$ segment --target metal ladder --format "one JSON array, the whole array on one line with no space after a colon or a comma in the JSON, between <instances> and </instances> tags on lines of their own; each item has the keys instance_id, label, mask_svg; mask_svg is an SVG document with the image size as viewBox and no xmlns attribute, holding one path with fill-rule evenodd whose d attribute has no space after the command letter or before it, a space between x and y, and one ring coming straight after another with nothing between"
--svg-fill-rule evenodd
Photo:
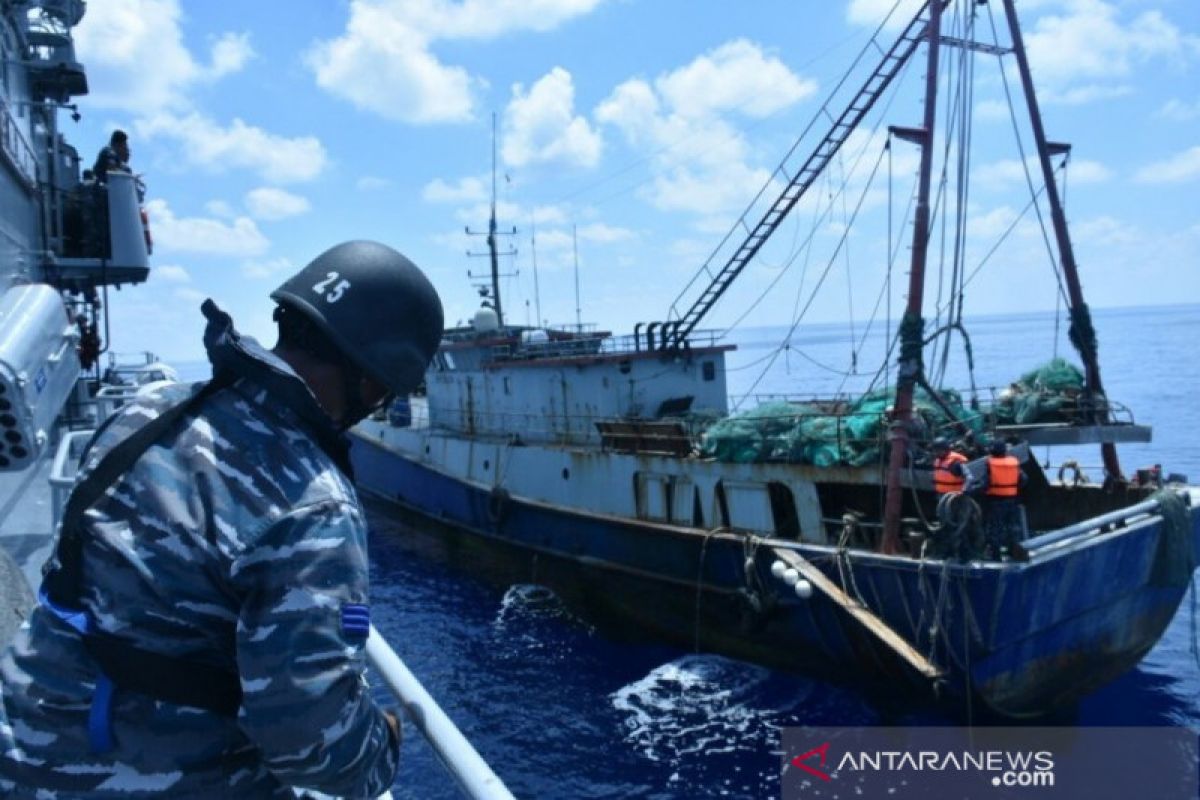
<instances>
[{"instance_id":1,"label":"metal ladder","mask_svg":"<svg viewBox=\"0 0 1200 800\"><path fill-rule=\"evenodd\" d=\"M663 348L682 346L699 322L711 309L816 180L914 52L926 32L928 3L925 3L886 52L871 40L884 56L858 92L836 118L828 110L829 99L820 111L832 122L832 126L817 146L794 174L787 172L787 161L799 145L798 141L773 174L772 181L779 176L787 181L786 187L752 228L748 222L762 193L758 195L673 303L664 328ZM706 274L711 280L687 311L681 314L676 310L691 288ZM747 234L715 275L710 267L721 260L728 244L740 227Z\"/></svg>"}]
</instances>

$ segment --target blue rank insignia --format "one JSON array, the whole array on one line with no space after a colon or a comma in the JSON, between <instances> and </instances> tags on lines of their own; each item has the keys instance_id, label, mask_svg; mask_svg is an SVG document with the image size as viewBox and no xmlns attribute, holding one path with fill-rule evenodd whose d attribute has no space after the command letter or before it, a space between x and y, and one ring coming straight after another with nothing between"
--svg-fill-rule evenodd
<instances>
[{"instance_id":1,"label":"blue rank insignia","mask_svg":"<svg viewBox=\"0 0 1200 800\"><path fill-rule=\"evenodd\" d=\"M341 626L344 636L349 640L355 642L365 642L369 635L370 625L369 607L367 605L350 604L341 606Z\"/></svg>"}]
</instances>

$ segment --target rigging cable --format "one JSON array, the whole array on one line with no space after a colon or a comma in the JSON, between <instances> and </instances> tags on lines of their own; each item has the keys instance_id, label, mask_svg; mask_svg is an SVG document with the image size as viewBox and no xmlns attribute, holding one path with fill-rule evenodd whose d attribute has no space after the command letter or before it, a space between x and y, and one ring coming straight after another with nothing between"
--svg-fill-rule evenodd
<instances>
[{"instance_id":1,"label":"rigging cable","mask_svg":"<svg viewBox=\"0 0 1200 800\"><path fill-rule=\"evenodd\" d=\"M857 374L857 349L855 345L856 339L853 296L852 270L849 243L843 250L846 272L846 281L849 321L849 328L851 343L851 361L850 374ZM846 192L841 192L842 220L844 226L849 228L848 211L846 201ZM849 179L845 169L845 165L842 151L839 150L838 157L839 169L841 170L843 185L847 183Z\"/></svg>"},{"instance_id":2,"label":"rigging cable","mask_svg":"<svg viewBox=\"0 0 1200 800\"><path fill-rule=\"evenodd\" d=\"M820 277L802 312L802 316L806 313L816 299L817 293L823 283L828 276L841 250L849 236L850 229L848 226L842 233L836 248ZM874 166L855 207L854 213L851 217L851 224L855 220L863 205L876 175L886 153L886 149L881 149L879 157L876 161ZM742 401L753 392L784 348L781 344L773 353L765 368L759 375L748 390L734 405L735 410L740 407ZM801 320L796 318L785 337L784 341L789 342Z\"/></svg>"},{"instance_id":3,"label":"rigging cable","mask_svg":"<svg viewBox=\"0 0 1200 800\"><path fill-rule=\"evenodd\" d=\"M1039 191L1035 189L1015 113L1012 96L1005 70L1001 68L1000 73L1016 142L1024 175L1031 195L1034 199L1033 206L1036 213L1042 236L1060 294L1069 307L1069 303L1063 283L1059 261L1056 257L1048 235L1040 206L1036 201L1045 190L1045 186ZM998 37L992 9L989 4L988 14L993 36L993 41L998 48Z\"/></svg>"},{"instance_id":4,"label":"rigging cable","mask_svg":"<svg viewBox=\"0 0 1200 800\"><path fill-rule=\"evenodd\" d=\"M964 264L967 217L966 213L969 198L971 145L973 130L972 119L975 53L969 47L961 50L959 74L960 84L956 102L959 135L957 152L954 239L952 249L950 286L947 307L946 337L941 347L941 356L934 385L943 385L948 370L951 340L955 329L966 333L962 323L963 293L962 281ZM964 40L971 41L974 37L973 10L964 25ZM968 366L972 387L974 387L974 370L968 353Z\"/></svg>"},{"instance_id":5,"label":"rigging cable","mask_svg":"<svg viewBox=\"0 0 1200 800\"><path fill-rule=\"evenodd\" d=\"M970 283L995 253L1029 211L1036 205L1037 201L1045 191L1044 185L1026 205L1022 210L1013 220L981 260L964 279L964 286ZM1059 285L1060 290L1059 299L1066 300L1065 294L1062 290L1061 279ZM1056 269L1055 276L1059 275Z\"/></svg>"},{"instance_id":6,"label":"rigging cable","mask_svg":"<svg viewBox=\"0 0 1200 800\"><path fill-rule=\"evenodd\" d=\"M838 194L844 196L849 183L849 177L847 176L822 213L820 205L814 205L814 218L812 226L800 249L805 253L805 259L798 288L793 311L793 322L786 337L780 347L785 353L790 351L791 338L807 311L814 301L816 294L829 270L831 265L827 265L826 269L803 310L798 309L804 282L806 278L811 255L811 244L817 232L822 221L832 213L834 200ZM800 253L794 251L779 272L746 310L731 324L727 328L720 338L728 336L731 331L739 326L771 292L794 262ZM879 133L883 123L898 95L898 91L893 91L881 110L879 120L873 128L855 157L849 175L857 172L871 142ZM798 350L795 351L811 362L832 373L846 376L850 374L822 364ZM901 242L897 240L896 246L888 263L888 275L887 279L890 297L890 288L891 270L894 263L894 258L898 254ZM894 85L901 85L913 61L909 60L897 75L898 79ZM884 146L889 161L889 201L891 189L890 179L891 173L890 133ZM877 161L867 182L867 188L871 185L878 170L879 161ZM905 222L911 212L913 199L910 195L909 205L905 215ZM750 395L748 391L734 406L735 410L740 406L740 402ZM855 218L862 203L861 197L855 212ZM847 226L842 242L849 231L849 226ZM762 363L763 359L759 359L751 364ZM889 300L889 331L890 329L890 299ZM755 382L755 386L761 381L762 375ZM745 369L747 365L734 369ZM794 151L799 142L791 148ZM891 207L889 202L889 215L891 211ZM889 216L889 227L892 222ZM889 233L889 249L891 237Z\"/></svg>"},{"instance_id":7,"label":"rigging cable","mask_svg":"<svg viewBox=\"0 0 1200 800\"><path fill-rule=\"evenodd\" d=\"M713 276L710 266L722 258L721 253L740 229L750 232L745 220L757 209L759 202L775 184L776 178L782 177L785 183L791 184L794 178L787 168L789 161L823 115L833 121L828 108L833 99L839 96L840 91L874 45L875 49L884 52L877 41L903 0L896 0L891 9L832 89L818 110L809 121L800 135L788 150L763 186L759 189L735 223L713 249L690 280L685 284L672 302L668 314L668 321L678 320L682 315L678 308L695 286L706 276L711 280ZM906 59L901 72L910 67L912 60ZM706 314L713 309L709 305Z\"/></svg>"},{"instance_id":8,"label":"rigging cable","mask_svg":"<svg viewBox=\"0 0 1200 800\"><path fill-rule=\"evenodd\" d=\"M782 265L779 272L750 305L734 322L730 324L719 338L723 339L731 331L739 326L772 292L774 288L794 263L801 249L807 254L801 276L801 289L807 272L812 242L819 230L820 224L832 214L834 209L834 200L844 196L849 184L849 176L856 173L865 156L874 137L878 135L884 119L896 97L895 91L881 110L880 119L873 128L855 157L849 175L844 175L844 179L838 189L830 195L830 202L818 216L821 204L814 205L814 219L813 224L799 250L794 250ZM799 312L800 318L794 309L793 321L798 323L804 312ZM868 180L869 185L878 168L878 161ZM902 78L911 61L902 70L899 76ZM798 289L796 307L799 305L800 294ZM790 335L785 341L790 343ZM793 324L791 331L796 330Z\"/></svg>"}]
</instances>

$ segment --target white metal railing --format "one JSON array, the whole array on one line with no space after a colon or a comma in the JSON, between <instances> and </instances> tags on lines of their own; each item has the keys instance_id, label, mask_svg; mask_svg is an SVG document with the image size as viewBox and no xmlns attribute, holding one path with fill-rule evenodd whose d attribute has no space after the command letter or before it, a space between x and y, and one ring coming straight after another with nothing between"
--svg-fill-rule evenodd
<instances>
[{"instance_id":1,"label":"white metal railing","mask_svg":"<svg viewBox=\"0 0 1200 800\"><path fill-rule=\"evenodd\" d=\"M25 180L30 187L35 187L37 182L36 161L33 150L26 139L11 112L9 104L0 99L0 150Z\"/></svg>"},{"instance_id":2,"label":"white metal railing","mask_svg":"<svg viewBox=\"0 0 1200 800\"><path fill-rule=\"evenodd\" d=\"M378 632L372 624L366 646L366 655L402 706L413 725L424 735L447 770L456 781L463 793L472 800L513 800L513 795L429 694Z\"/></svg>"},{"instance_id":3,"label":"white metal railing","mask_svg":"<svg viewBox=\"0 0 1200 800\"><path fill-rule=\"evenodd\" d=\"M56 532L69 494L74 485L79 462L83 449L96 431L89 429L67 432L62 436L52 464L49 480L51 488L51 505L52 521L51 530Z\"/></svg>"},{"instance_id":4,"label":"white metal railing","mask_svg":"<svg viewBox=\"0 0 1200 800\"><path fill-rule=\"evenodd\" d=\"M1142 518L1148 518L1160 512L1160 503L1158 499L1152 498L1133 505L1097 516L1063 528L1038 535L1024 542L1025 548L1031 553L1053 545L1059 544L1080 536L1089 535L1100 531L1109 526L1121 527L1132 524Z\"/></svg>"},{"instance_id":5,"label":"white metal railing","mask_svg":"<svg viewBox=\"0 0 1200 800\"><path fill-rule=\"evenodd\" d=\"M101 388L94 397L97 411L97 423L102 422L135 397L141 387L134 385L109 385Z\"/></svg>"}]
</instances>

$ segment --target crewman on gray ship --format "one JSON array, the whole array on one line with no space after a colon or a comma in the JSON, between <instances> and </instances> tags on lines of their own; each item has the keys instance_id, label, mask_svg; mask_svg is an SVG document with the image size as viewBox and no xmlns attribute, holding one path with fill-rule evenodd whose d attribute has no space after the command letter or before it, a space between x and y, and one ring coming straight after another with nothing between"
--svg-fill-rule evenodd
<instances>
[{"instance_id":1,"label":"crewman on gray ship","mask_svg":"<svg viewBox=\"0 0 1200 800\"><path fill-rule=\"evenodd\" d=\"M431 283L406 257L382 244L357 240L330 248L274 292L280 342L271 352L236 332L229 316L207 300L202 307L213 380L196 386L177 385L129 404L103 426L85 455L80 480L71 494L36 608L0 661L0 797L293 797L300 787L338 796L375 797L393 785L399 759L399 721L374 703L363 679L369 622L366 523L351 481L344 432L394 394L416 387L441 338L443 309Z\"/></svg>"},{"instance_id":2,"label":"crewman on gray ship","mask_svg":"<svg viewBox=\"0 0 1200 800\"><path fill-rule=\"evenodd\" d=\"M129 166L130 152L127 132L117 129L112 132L108 145L100 149L92 170L94 179L99 183L106 183L108 173L112 171L132 172Z\"/></svg>"}]
</instances>

